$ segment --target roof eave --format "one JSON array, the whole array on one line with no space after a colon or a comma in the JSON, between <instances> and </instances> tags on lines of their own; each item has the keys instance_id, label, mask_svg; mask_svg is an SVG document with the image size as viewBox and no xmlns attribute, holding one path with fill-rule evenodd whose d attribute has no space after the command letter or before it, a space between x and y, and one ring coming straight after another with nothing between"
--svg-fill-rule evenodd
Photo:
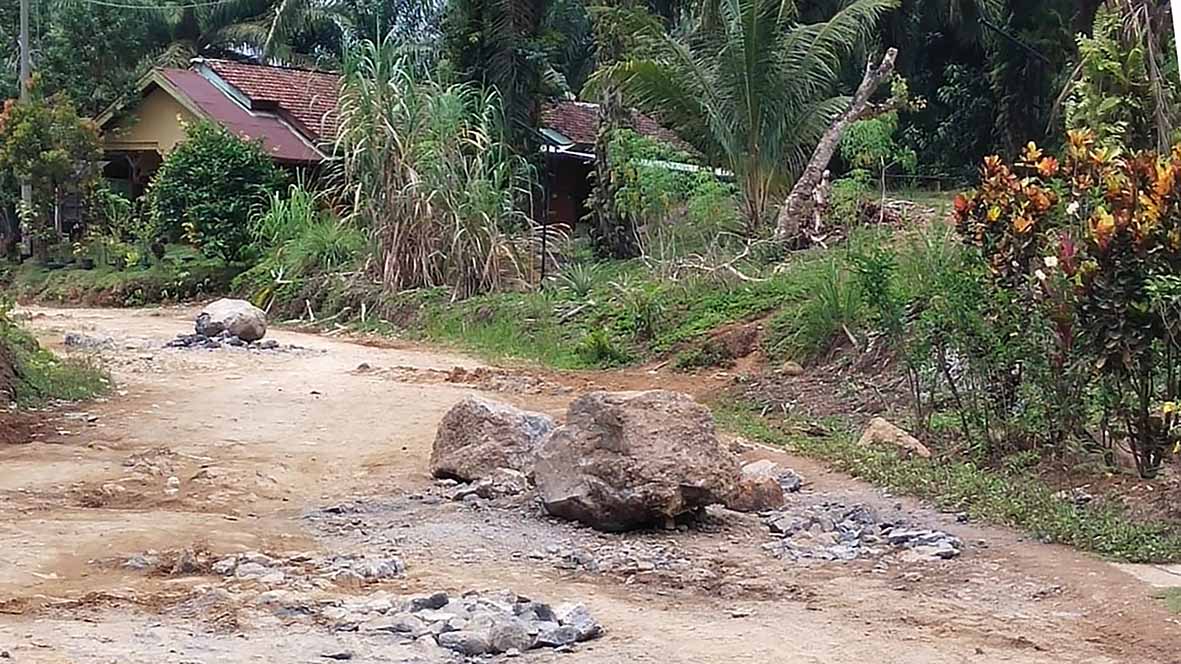
<instances>
[{"instance_id":1,"label":"roof eave","mask_svg":"<svg viewBox=\"0 0 1181 664\"><path fill-rule=\"evenodd\" d=\"M171 83L163 73L161 69L154 68L140 78L136 88L137 102L145 97L151 90L155 86L165 91L187 111L200 118L207 119L207 115L203 110ZM132 100L128 95L112 104L95 118L95 123L100 130L104 129L126 109Z\"/></svg>"}]
</instances>

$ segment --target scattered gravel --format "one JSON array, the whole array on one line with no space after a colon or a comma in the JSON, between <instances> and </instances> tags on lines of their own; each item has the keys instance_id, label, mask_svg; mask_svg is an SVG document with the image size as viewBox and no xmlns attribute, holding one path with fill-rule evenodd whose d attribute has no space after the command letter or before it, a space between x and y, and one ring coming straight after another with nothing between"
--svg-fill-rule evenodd
<instances>
[{"instance_id":1,"label":"scattered gravel","mask_svg":"<svg viewBox=\"0 0 1181 664\"><path fill-rule=\"evenodd\" d=\"M63 342L66 347L72 349L91 350L110 349L115 347L115 338L104 335L90 335L79 332L67 332L64 336Z\"/></svg>"},{"instance_id":2,"label":"scattered gravel","mask_svg":"<svg viewBox=\"0 0 1181 664\"><path fill-rule=\"evenodd\" d=\"M902 521L880 520L873 510L863 505L827 501L812 505L792 505L782 510L767 513L763 518L771 533L780 538L763 546L776 557L793 561L849 561L864 557L878 557L901 548L908 550L904 560L913 561L949 559L959 556L964 545L960 539L943 531L911 528Z\"/></svg>"},{"instance_id":3,"label":"scattered gravel","mask_svg":"<svg viewBox=\"0 0 1181 664\"><path fill-rule=\"evenodd\" d=\"M303 591L330 588L337 586L355 588L378 582L402 577L407 569L399 557L340 554L323 555L300 553L279 556L256 552L249 552L217 558L205 551L190 549L164 552L150 551L130 556L120 563L122 568L157 575L210 574L225 577L229 583L261 585L267 587L281 586Z\"/></svg>"}]
</instances>

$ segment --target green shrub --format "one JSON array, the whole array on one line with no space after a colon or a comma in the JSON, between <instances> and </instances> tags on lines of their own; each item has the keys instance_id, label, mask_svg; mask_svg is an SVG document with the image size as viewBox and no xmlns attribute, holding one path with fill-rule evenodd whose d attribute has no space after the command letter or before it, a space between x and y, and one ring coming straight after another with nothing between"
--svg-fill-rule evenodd
<instances>
[{"instance_id":1,"label":"green shrub","mask_svg":"<svg viewBox=\"0 0 1181 664\"><path fill-rule=\"evenodd\" d=\"M186 127L186 137L165 159L150 186L148 197L151 218L163 234L173 241L184 239L198 247L205 255L235 261L247 258L251 252L251 216L255 210L267 204L269 196L283 185L284 176L258 143L243 141L218 125L202 121Z\"/></svg>"},{"instance_id":2,"label":"green shrub","mask_svg":"<svg viewBox=\"0 0 1181 664\"><path fill-rule=\"evenodd\" d=\"M1156 147L1156 118L1153 113L1156 106L1150 81L1149 60L1142 43L1138 40L1129 48L1120 34L1124 27L1115 12L1101 13L1092 36L1077 36L1080 73L1071 83L1065 105L1064 120L1067 129L1093 131L1099 144L1115 148L1145 149ZM1171 86L1161 86L1163 94L1174 98L1163 100L1168 108L1175 108L1175 98Z\"/></svg>"},{"instance_id":3,"label":"green shrub","mask_svg":"<svg viewBox=\"0 0 1181 664\"><path fill-rule=\"evenodd\" d=\"M342 270L356 262L368 243L366 235L346 220L338 219L328 206L325 194L307 189L301 185L291 185L285 195L280 193L271 194L268 205L251 220L251 231L257 248L263 252L263 258L255 266L237 277L232 285L234 291L247 294L257 305L264 306L275 295L285 300L301 291L307 279Z\"/></svg>"},{"instance_id":4,"label":"green shrub","mask_svg":"<svg viewBox=\"0 0 1181 664\"><path fill-rule=\"evenodd\" d=\"M801 290L808 295L795 304L787 307L770 320L768 334L764 344L769 355L776 358L789 358L801 361L810 360L831 349L835 341L846 338L860 326L865 314L859 283L850 270L838 256L827 256L793 275L800 280Z\"/></svg>"},{"instance_id":5,"label":"green shrub","mask_svg":"<svg viewBox=\"0 0 1181 664\"><path fill-rule=\"evenodd\" d=\"M884 172L892 170L908 174L914 173L917 166L917 156L913 149L896 141L896 135L899 124L897 111L873 118L857 121L851 125L842 137L839 148L842 158L854 168L868 170L880 176Z\"/></svg>"},{"instance_id":6,"label":"green shrub","mask_svg":"<svg viewBox=\"0 0 1181 664\"><path fill-rule=\"evenodd\" d=\"M646 253L661 258L671 258L702 251L718 240L720 234L735 230L739 225L734 186L721 181L708 169L689 171L669 167L671 163L692 164L696 161L694 157L653 139L642 136L629 129L622 129L613 136L610 146L613 176L617 185L615 202L618 213L629 218L631 226L636 229Z\"/></svg>"},{"instance_id":7,"label":"green shrub","mask_svg":"<svg viewBox=\"0 0 1181 664\"><path fill-rule=\"evenodd\" d=\"M627 364L631 360L631 356L619 346L615 340L604 330L600 329L589 332L576 346L576 354L587 366L603 368Z\"/></svg>"},{"instance_id":8,"label":"green shrub","mask_svg":"<svg viewBox=\"0 0 1181 664\"><path fill-rule=\"evenodd\" d=\"M692 348L677 354L673 364L674 368L684 371L723 366L733 363L733 360L725 350L717 344L712 342L707 342L700 346Z\"/></svg>"},{"instance_id":9,"label":"green shrub","mask_svg":"<svg viewBox=\"0 0 1181 664\"><path fill-rule=\"evenodd\" d=\"M856 224L860 220L862 205L874 195L874 187L868 171L858 169L852 171L844 177L833 182L829 200L829 219L830 223L839 227L845 227Z\"/></svg>"},{"instance_id":10,"label":"green shrub","mask_svg":"<svg viewBox=\"0 0 1181 664\"><path fill-rule=\"evenodd\" d=\"M94 124L78 114L67 96L60 93L47 97L35 79L27 99L7 101L0 112L0 190L22 178L30 186L32 196L28 204L14 199L12 203L26 226L36 254L43 262L48 256L49 247L62 240L55 219L56 204L65 196L78 195L85 201L100 178L98 164L102 154L100 141ZM7 202L0 191L0 204L7 207Z\"/></svg>"},{"instance_id":11,"label":"green shrub","mask_svg":"<svg viewBox=\"0 0 1181 664\"><path fill-rule=\"evenodd\" d=\"M648 341L655 338L661 325L662 309L660 302L660 286L656 284L620 280L611 283L613 299L619 310L618 319L620 328L640 341Z\"/></svg>"},{"instance_id":12,"label":"green shrub","mask_svg":"<svg viewBox=\"0 0 1181 664\"><path fill-rule=\"evenodd\" d=\"M581 300L587 299L598 283L600 273L597 264L588 261L574 263L566 267L557 277L560 287L575 298Z\"/></svg>"}]
</instances>

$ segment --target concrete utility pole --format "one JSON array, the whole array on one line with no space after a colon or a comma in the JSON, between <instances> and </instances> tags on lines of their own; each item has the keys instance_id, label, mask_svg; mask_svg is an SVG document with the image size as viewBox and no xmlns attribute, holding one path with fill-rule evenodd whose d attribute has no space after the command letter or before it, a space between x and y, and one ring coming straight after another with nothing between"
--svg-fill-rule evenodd
<instances>
[{"instance_id":1,"label":"concrete utility pole","mask_svg":"<svg viewBox=\"0 0 1181 664\"><path fill-rule=\"evenodd\" d=\"M19 71L20 95L20 101L28 101L30 93L29 87L31 74L30 59L30 52L31 48L29 30L31 0L20 0L20 67ZM20 216L21 238L21 254L30 256L32 247L29 226L22 211ZM31 185L26 178L21 183L21 201L25 210L31 209L32 201L32 190Z\"/></svg>"}]
</instances>

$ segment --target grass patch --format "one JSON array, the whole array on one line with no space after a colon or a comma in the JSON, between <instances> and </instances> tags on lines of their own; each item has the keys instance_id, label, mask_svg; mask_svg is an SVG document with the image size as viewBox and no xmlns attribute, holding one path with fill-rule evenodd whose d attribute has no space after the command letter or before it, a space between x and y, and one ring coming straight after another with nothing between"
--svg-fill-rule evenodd
<instances>
[{"instance_id":1,"label":"grass patch","mask_svg":"<svg viewBox=\"0 0 1181 664\"><path fill-rule=\"evenodd\" d=\"M841 471L883 487L929 500L942 509L966 512L976 519L1025 530L1043 541L1066 544L1112 558L1132 562L1173 562L1181 560L1181 529L1166 523L1133 521L1114 504L1079 507L1072 502L1056 497L1054 489L1030 474L1016 474L984 469L970 463L902 458L890 447L861 447L850 432L845 432L817 438L790 435L741 405L722 404L714 411L721 426L752 439L825 461Z\"/></svg>"},{"instance_id":2,"label":"grass patch","mask_svg":"<svg viewBox=\"0 0 1181 664\"><path fill-rule=\"evenodd\" d=\"M572 265L540 291L495 293L454 301L445 289L426 289L387 296L376 285L330 278L290 284L266 293L277 298L271 313L278 319L302 317L309 306L320 320L331 317L333 322L381 332L398 332L409 337L451 345L492 361L508 359L532 361L556 369L604 368L638 363L683 350L719 327L761 316L805 298L808 284L798 279L796 271L822 258L820 253L805 253L786 269L754 263L742 266L745 273L758 276L759 281L720 278L686 277L674 281L653 273L651 267L639 260ZM363 303L368 316L363 323L359 318ZM256 287L243 293L261 292Z\"/></svg>"},{"instance_id":3,"label":"grass patch","mask_svg":"<svg viewBox=\"0 0 1181 664\"><path fill-rule=\"evenodd\" d=\"M539 362L547 366L564 369L580 368L592 364L578 346L583 336L577 326L564 327L557 319L554 302L544 294L530 293L503 293L473 298L457 303L450 303L444 292L422 304L418 332L423 338L443 342L470 350L487 359L525 359Z\"/></svg>"},{"instance_id":4,"label":"grass patch","mask_svg":"<svg viewBox=\"0 0 1181 664\"><path fill-rule=\"evenodd\" d=\"M1181 614L1181 588L1170 588L1163 591L1156 596L1159 599L1163 600L1166 607L1171 613L1177 614Z\"/></svg>"},{"instance_id":5,"label":"grass patch","mask_svg":"<svg viewBox=\"0 0 1181 664\"><path fill-rule=\"evenodd\" d=\"M256 268L239 277L233 290L269 310L279 320L305 317L309 308L319 319L381 333L393 332L426 341L440 342L490 360L526 360L557 369L581 369L623 366L678 355L677 368L690 369L716 365L735 358L719 358L709 349L694 353L694 348L719 327L775 315L772 341L781 345L772 356L817 354L865 323L860 294L849 267L849 252L860 246L877 245L887 236L878 229L858 229L841 247L796 252L784 263L781 255L749 257L734 266L746 279L724 270L707 274L682 270L670 275L661 271L665 267L640 260L595 262L592 256L580 256L548 280L543 290L491 293L454 301L446 289L425 289L389 295L365 276L347 278L329 275L290 278L277 285L268 269Z\"/></svg>"},{"instance_id":6,"label":"grass patch","mask_svg":"<svg viewBox=\"0 0 1181 664\"><path fill-rule=\"evenodd\" d=\"M148 266L118 269L110 266L97 266L90 270L71 265L54 269L29 262L18 265L0 266L0 283L6 294L22 302L58 303L103 306L132 306L193 299L227 292L231 281L242 267L201 256L188 247L174 246L169 248L164 257Z\"/></svg>"},{"instance_id":7,"label":"grass patch","mask_svg":"<svg viewBox=\"0 0 1181 664\"><path fill-rule=\"evenodd\" d=\"M742 266L745 273L755 276L759 281L688 276L674 282L652 272L649 266L639 261L601 263L591 269L575 264L543 292L486 294L453 304L442 291L419 299L416 321L404 327L428 340L450 343L491 359L511 358L532 360L557 369L599 368L639 363L680 351L678 366L685 369L716 364L721 359L685 348L725 325L764 316L778 310L796 312L823 280L821 267L832 262L821 252L806 252L782 270L756 263ZM803 332L825 337L815 345L825 345L846 319L838 316L839 324Z\"/></svg>"},{"instance_id":8,"label":"grass patch","mask_svg":"<svg viewBox=\"0 0 1181 664\"><path fill-rule=\"evenodd\" d=\"M456 345L491 359L526 359L559 369L601 368L642 362L670 352L679 346L701 339L717 327L769 312L795 296L798 289L787 273L757 284L735 284L701 280L668 284L630 264L596 271L593 287L580 275L577 287L552 287L542 292L490 294L452 303L443 292L421 302L418 321L405 327L427 339Z\"/></svg>"},{"instance_id":9,"label":"grass patch","mask_svg":"<svg viewBox=\"0 0 1181 664\"><path fill-rule=\"evenodd\" d=\"M7 314L6 308L0 303L0 363L8 365L0 368L0 377L9 376L14 379L11 385L6 386L16 404L22 407L37 407L54 400L77 401L92 398L107 392L111 386L111 379L108 373L91 358L79 357L62 358L40 347L35 338L17 325Z\"/></svg>"},{"instance_id":10,"label":"grass patch","mask_svg":"<svg viewBox=\"0 0 1181 664\"><path fill-rule=\"evenodd\" d=\"M864 320L864 308L862 296L856 280L846 265L843 256L833 253L798 270L797 278L802 290L807 296L782 309L771 319L764 347L770 357L777 359L791 359L803 362L818 357L830 349L834 339L848 334L857 329Z\"/></svg>"}]
</instances>

